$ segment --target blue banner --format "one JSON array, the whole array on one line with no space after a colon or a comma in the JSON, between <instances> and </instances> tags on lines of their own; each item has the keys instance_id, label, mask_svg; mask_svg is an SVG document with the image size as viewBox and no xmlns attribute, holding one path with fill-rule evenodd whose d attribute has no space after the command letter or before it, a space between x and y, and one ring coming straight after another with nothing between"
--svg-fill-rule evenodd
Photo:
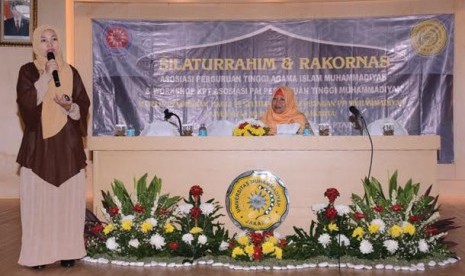
<instances>
[{"instance_id":1,"label":"blue banner","mask_svg":"<svg viewBox=\"0 0 465 276\"><path fill-rule=\"evenodd\" d=\"M179 115L184 124L193 124L195 129L202 123L207 124L216 120L227 120L237 122L246 118L260 118L270 103L273 90L282 84L294 89L300 110L314 123L330 123L332 135L353 135L357 134L349 120L349 106L356 106L368 123L384 118L392 118L402 125L410 135L441 135L440 163L453 163L453 45L454 15L426 15L391 18L335 19L288 21L200 21L190 22L93 20L93 135L114 135L116 124L132 125L138 133L155 120L163 120L165 108Z\"/></svg>"}]
</instances>

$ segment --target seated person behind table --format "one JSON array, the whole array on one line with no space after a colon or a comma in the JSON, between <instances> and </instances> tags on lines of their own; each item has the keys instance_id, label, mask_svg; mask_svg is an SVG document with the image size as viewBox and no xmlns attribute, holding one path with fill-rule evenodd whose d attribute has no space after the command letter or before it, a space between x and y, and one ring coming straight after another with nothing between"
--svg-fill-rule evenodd
<instances>
[{"instance_id":1,"label":"seated person behind table","mask_svg":"<svg viewBox=\"0 0 465 276\"><path fill-rule=\"evenodd\" d=\"M300 127L298 131L299 135L304 130L305 125L308 121L306 117L303 113L298 110L293 90L290 88L285 86L281 86L275 90L271 104L271 105L261 119L270 129L269 134L274 136L277 132L277 124L284 124L299 123Z\"/></svg>"}]
</instances>

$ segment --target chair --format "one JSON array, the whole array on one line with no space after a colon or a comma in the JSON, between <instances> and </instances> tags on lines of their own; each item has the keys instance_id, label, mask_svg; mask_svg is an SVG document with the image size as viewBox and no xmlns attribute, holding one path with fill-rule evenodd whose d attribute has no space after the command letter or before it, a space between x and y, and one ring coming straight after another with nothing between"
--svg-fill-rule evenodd
<instances>
[{"instance_id":1,"label":"chair","mask_svg":"<svg viewBox=\"0 0 465 276\"><path fill-rule=\"evenodd\" d=\"M157 120L155 120L155 121L146 126L141 132L140 136L180 136L178 128L172 124L167 121Z\"/></svg>"},{"instance_id":2,"label":"chair","mask_svg":"<svg viewBox=\"0 0 465 276\"><path fill-rule=\"evenodd\" d=\"M218 120L211 122L207 127L208 136L232 136L235 125L235 124L227 120Z\"/></svg>"},{"instance_id":3,"label":"chair","mask_svg":"<svg viewBox=\"0 0 465 276\"><path fill-rule=\"evenodd\" d=\"M370 134L370 135L377 136L382 136L383 134L383 126L386 124L392 124L394 127L394 135L396 136L409 135L408 131L407 131L403 125L402 125L397 121L391 118L387 117L385 118L379 119L370 123L367 127Z\"/></svg>"}]
</instances>

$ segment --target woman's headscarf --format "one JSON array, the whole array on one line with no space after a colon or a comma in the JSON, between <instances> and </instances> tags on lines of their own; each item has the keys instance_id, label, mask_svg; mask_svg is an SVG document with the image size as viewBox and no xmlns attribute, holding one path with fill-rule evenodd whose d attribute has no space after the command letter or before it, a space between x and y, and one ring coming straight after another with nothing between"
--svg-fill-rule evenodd
<instances>
[{"instance_id":1,"label":"woman's headscarf","mask_svg":"<svg viewBox=\"0 0 465 276\"><path fill-rule=\"evenodd\" d=\"M277 124L282 124L299 123L301 127L300 126L299 132L304 127L307 122L306 116L301 112L298 109L293 90L290 88L285 86L281 86L276 89L273 94L273 98L278 94L282 94L284 97L286 105L286 109L283 113L279 114L273 111L272 105L270 105L266 112L261 120L270 128L270 134L276 134Z\"/></svg>"},{"instance_id":2,"label":"woman's headscarf","mask_svg":"<svg viewBox=\"0 0 465 276\"><path fill-rule=\"evenodd\" d=\"M40 46L41 37L44 31L49 30L54 31L58 39L58 46L55 50L54 55L59 68L58 73L61 85L60 87L55 87L53 79L50 80L47 91L44 97L42 105L42 118L43 138L46 139L55 135L63 128L67 121L67 115L63 112L63 108L54 101L55 96L61 97L61 95L65 94L71 97L72 96L73 82L73 77L71 67L64 61L61 49L59 45L60 41L57 30L52 26L48 25L44 25L39 27L34 31L32 44L35 57L34 63L41 75L45 72L45 65L47 61L47 57L43 55Z\"/></svg>"}]
</instances>

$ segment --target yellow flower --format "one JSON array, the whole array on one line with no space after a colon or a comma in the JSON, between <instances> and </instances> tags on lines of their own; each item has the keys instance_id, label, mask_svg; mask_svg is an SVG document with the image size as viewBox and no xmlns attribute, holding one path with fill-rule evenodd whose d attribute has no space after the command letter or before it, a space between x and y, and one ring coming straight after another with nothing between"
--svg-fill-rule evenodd
<instances>
[{"instance_id":1,"label":"yellow flower","mask_svg":"<svg viewBox=\"0 0 465 276\"><path fill-rule=\"evenodd\" d=\"M389 230L389 235L390 233L391 237L395 238L399 237L402 233L402 229L401 227L397 225L393 225Z\"/></svg>"},{"instance_id":2,"label":"yellow flower","mask_svg":"<svg viewBox=\"0 0 465 276\"><path fill-rule=\"evenodd\" d=\"M146 233L152 230L153 228L152 224L148 221L144 221L141 225L141 231L144 233Z\"/></svg>"},{"instance_id":3,"label":"yellow flower","mask_svg":"<svg viewBox=\"0 0 465 276\"><path fill-rule=\"evenodd\" d=\"M165 233L171 233L175 230L174 226L170 223L166 223L164 226Z\"/></svg>"},{"instance_id":4,"label":"yellow flower","mask_svg":"<svg viewBox=\"0 0 465 276\"><path fill-rule=\"evenodd\" d=\"M249 257L251 257L254 253L254 246L251 244L250 244L246 246L245 249L245 254L246 252Z\"/></svg>"},{"instance_id":5,"label":"yellow flower","mask_svg":"<svg viewBox=\"0 0 465 276\"><path fill-rule=\"evenodd\" d=\"M110 232L114 230L114 225L110 223L111 224L106 225L103 230L104 234L106 235L110 233Z\"/></svg>"},{"instance_id":6,"label":"yellow flower","mask_svg":"<svg viewBox=\"0 0 465 276\"><path fill-rule=\"evenodd\" d=\"M202 228L198 227L193 227L189 232L192 234L197 234L202 232L203 230Z\"/></svg>"},{"instance_id":7,"label":"yellow flower","mask_svg":"<svg viewBox=\"0 0 465 276\"><path fill-rule=\"evenodd\" d=\"M235 128L233 132L233 135L236 136L242 136L244 133L244 129Z\"/></svg>"},{"instance_id":8,"label":"yellow flower","mask_svg":"<svg viewBox=\"0 0 465 276\"><path fill-rule=\"evenodd\" d=\"M354 230L352 234L352 237L361 239L363 237L364 233L364 231L362 227L358 227L355 229Z\"/></svg>"},{"instance_id":9,"label":"yellow flower","mask_svg":"<svg viewBox=\"0 0 465 276\"><path fill-rule=\"evenodd\" d=\"M282 259L282 249L279 247L275 247L274 255L276 258L277 259Z\"/></svg>"},{"instance_id":10,"label":"yellow flower","mask_svg":"<svg viewBox=\"0 0 465 276\"><path fill-rule=\"evenodd\" d=\"M380 228L380 225L378 224L370 224L369 228L369 232L372 234L374 234L378 232Z\"/></svg>"},{"instance_id":11,"label":"yellow flower","mask_svg":"<svg viewBox=\"0 0 465 276\"><path fill-rule=\"evenodd\" d=\"M269 236L267 239L267 241L268 241L275 245L278 244L278 239L273 236Z\"/></svg>"},{"instance_id":12,"label":"yellow flower","mask_svg":"<svg viewBox=\"0 0 465 276\"><path fill-rule=\"evenodd\" d=\"M245 255L244 250L239 247L235 247L232 252L232 257L235 258L237 257L235 256Z\"/></svg>"},{"instance_id":13,"label":"yellow flower","mask_svg":"<svg viewBox=\"0 0 465 276\"><path fill-rule=\"evenodd\" d=\"M410 223L406 223L404 226L403 231L403 233L410 234L408 235L413 236L415 234L416 230L415 226Z\"/></svg>"},{"instance_id":14,"label":"yellow flower","mask_svg":"<svg viewBox=\"0 0 465 276\"><path fill-rule=\"evenodd\" d=\"M264 254L268 254L274 252L275 248L274 244L268 241L262 244L262 251Z\"/></svg>"},{"instance_id":15,"label":"yellow flower","mask_svg":"<svg viewBox=\"0 0 465 276\"><path fill-rule=\"evenodd\" d=\"M123 220L121 224L122 229L127 231L131 230L132 226L132 221L130 220Z\"/></svg>"},{"instance_id":16,"label":"yellow flower","mask_svg":"<svg viewBox=\"0 0 465 276\"><path fill-rule=\"evenodd\" d=\"M328 225L328 229L330 232L335 231L339 231L339 229L337 225L333 223L331 223Z\"/></svg>"},{"instance_id":17,"label":"yellow flower","mask_svg":"<svg viewBox=\"0 0 465 276\"><path fill-rule=\"evenodd\" d=\"M237 240L240 245L247 246L245 245L249 244L249 240L248 236L244 235L240 236Z\"/></svg>"}]
</instances>

